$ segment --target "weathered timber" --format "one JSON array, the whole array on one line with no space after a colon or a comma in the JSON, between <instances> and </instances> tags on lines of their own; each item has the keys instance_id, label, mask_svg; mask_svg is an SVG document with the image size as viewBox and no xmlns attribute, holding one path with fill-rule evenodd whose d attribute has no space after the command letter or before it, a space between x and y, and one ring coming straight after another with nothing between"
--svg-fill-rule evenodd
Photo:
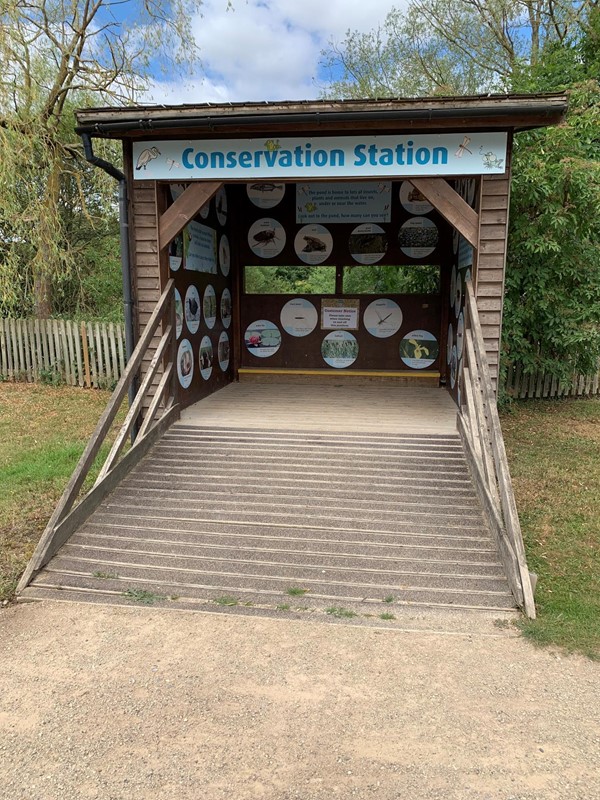
<instances>
[{"instance_id":1,"label":"weathered timber","mask_svg":"<svg viewBox=\"0 0 600 800\"><path fill-rule=\"evenodd\" d=\"M434 207L449 223L459 231L462 235L474 248L478 248L479 234L479 222L478 215L454 189L442 178L411 178L410 182Z\"/></svg>"},{"instance_id":2,"label":"weathered timber","mask_svg":"<svg viewBox=\"0 0 600 800\"><path fill-rule=\"evenodd\" d=\"M159 222L159 235L160 249L165 248L183 229L196 215L200 210L216 193L221 186L223 182L213 181L191 183L167 210L161 216Z\"/></svg>"}]
</instances>

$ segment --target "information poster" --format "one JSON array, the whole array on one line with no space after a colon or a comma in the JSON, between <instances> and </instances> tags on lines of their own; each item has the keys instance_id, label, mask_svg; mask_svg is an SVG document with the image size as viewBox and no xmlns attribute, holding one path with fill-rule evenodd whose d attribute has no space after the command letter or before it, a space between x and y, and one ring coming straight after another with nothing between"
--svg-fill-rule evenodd
<instances>
[{"instance_id":1,"label":"information poster","mask_svg":"<svg viewBox=\"0 0 600 800\"><path fill-rule=\"evenodd\" d=\"M318 313L315 307L309 300L302 298L296 298L287 302L283 307L280 314L280 319L283 329L289 334L295 337L303 337L309 335L316 328L318 321Z\"/></svg>"},{"instance_id":2,"label":"information poster","mask_svg":"<svg viewBox=\"0 0 600 800\"><path fill-rule=\"evenodd\" d=\"M186 228L184 234L185 263L184 268L188 270L217 274L217 242L216 231L209 227L197 222L191 222Z\"/></svg>"},{"instance_id":3,"label":"information poster","mask_svg":"<svg viewBox=\"0 0 600 800\"><path fill-rule=\"evenodd\" d=\"M344 223L391 222L391 182L383 181L382 182L300 183L296 184L296 223Z\"/></svg>"},{"instance_id":4,"label":"information poster","mask_svg":"<svg viewBox=\"0 0 600 800\"><path fill-rule=\"evenodd\" d=\"M401 326L403 318L402 312L397 303L390 299L384 298L380 298L370 303L366 309L363 316L363 324L367 331L373 336L379 338L387 338L397 333Z\"/></svg>"},{"instance_id":5,"label":"information poster","mask_svg":"<svg viewBox=\"0 0 600 800\"><path fill-rule=\"evenodd\" d=\"M358 356L359 346L357 341L354 335L345 330L339 330L326 335L322 343L321 348L322 357L328 365L337 369L343 369L353 364Z\"/></svg>"},{"instance_id":6,"label":"information poster","mask_svg":"<svg viewBox=\"0 0 600 800\"><path fill-rule=\"evenodd\" d=\"M403 362L409 367L415 369L424 369L430 367L435 361L439 353L439 345L437 339L431 332L423 330L413 330L407 334L400 343L400 356Z\"/></svg>"},{"instance_id":7,"label":"information poster","mask_svg":"<svg viewBox=\"0 0 600 800\"><path fill-rule=\"evenodd\" d=\"M321 329L326 330L334 330L338 329L353 330L358 330L359 324L359 300L355 299L334 299L328 298L321 301Z\"/></svg>"}]
</instances>

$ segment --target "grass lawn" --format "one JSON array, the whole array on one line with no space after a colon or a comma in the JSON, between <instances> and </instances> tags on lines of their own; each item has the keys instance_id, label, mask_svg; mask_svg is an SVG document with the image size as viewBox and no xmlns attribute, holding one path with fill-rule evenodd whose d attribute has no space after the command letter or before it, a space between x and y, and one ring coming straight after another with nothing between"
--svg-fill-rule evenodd
<instances>
[{"instance_id":1,"label":"grass lawn","mask_svg":"<svg viewBox=\"0 0 600 800\"><path fill-rule=\"evenodd\" d=\"M108 401L110 394L104 391L14 383L0 383L0 600L9 599L57 501L60 497L86 443ZM94 481L90 476L87 486Z\"/></svg>"},{"instance_id":2,"label":"grass lawn","mask_svg":"<svg viewBox=\"0 0 600 800\"><path fill-rule=\"evenodd\" d=\"M539 577L535 598L539 619L521 623L524 634L539 644L556 644L600 659L600 400L564 400L540 402L524 401L514 403L510 410L501 416L516 497L525 540L529 566Z\"/></svg>"}]
</instances>

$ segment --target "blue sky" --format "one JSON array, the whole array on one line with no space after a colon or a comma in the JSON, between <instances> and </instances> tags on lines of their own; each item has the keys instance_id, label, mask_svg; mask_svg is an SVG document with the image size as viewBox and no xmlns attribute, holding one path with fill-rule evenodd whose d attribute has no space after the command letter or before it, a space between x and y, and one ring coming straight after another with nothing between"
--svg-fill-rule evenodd
<instances>
[{"instance_id":1,"label":"blue sky","mask_svg":"<svg viewBox=\"0 0 600 800\"><path fill-rule=\"evenodd\" d=\"M205 0L202 14L191 20L192 30L201 50L204 74L193 81L156 79L151 91L143 101L169 104L211 102L310 99L317 97L325 77L320 71L321 52L331 40L341 43L348 29L367 31L382 23L393 4L390 0L234 0L234 8L227 11L226 0Z\"/></svg>"}]
</instances>

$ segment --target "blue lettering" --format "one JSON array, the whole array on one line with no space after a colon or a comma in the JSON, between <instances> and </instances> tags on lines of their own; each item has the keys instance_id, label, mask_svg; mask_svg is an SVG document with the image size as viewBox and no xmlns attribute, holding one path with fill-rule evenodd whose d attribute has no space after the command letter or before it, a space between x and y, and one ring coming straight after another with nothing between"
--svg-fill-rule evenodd
<instances>
[{"instance_id":1,"label":"blue lettering","mask_svg":"<svg viewBox=\"0 0 600 800\"><path fill-rule=\"evenodd\" d=\"M204 151L199 151L195 156L194 163L195 161L195 166L199 169L203 169L208 166L209 160L208 156Z\"/></svg>"},{"instance_id":2,"label":"blue lettering","mask_svg":"<svg viewBox=\"0 0 600 800\"><path fill-rule=\"evenodd\" d=\"M277 151L270 151L266 150L268 151L263 151L263 153L267 166L271 168L275 166L277 159Z\"/></svg>"},{"instance_id":3,"label":"blue lettering","mask_svg":"<svg viewBox=\"0 0 600 800\"><path fill-rule=\"evenodd\" d=\"M447 148L443 147L433 147L433 164L448 164L448 152Z\"/></svg>"},{"instance_id":4,"label":"blue lettering","mask_svg":"<svg viewBox=\"0 0 600 800\"><path fill-rule=\"evenodd\" d=\"M250 168L252 165L252 154L248 151L242 151L239 155L238 160L239 166L243 168Z\"/></svg>"},{"instance_id":5,"label":"blue lettering","mask_svg":"<svg viewBox=\"0 0 600 800\"><path fill-rule=\"evenodd\" d=\"M425 165L430 161L431 155L429 148L421 147L416 151L415 156L416 162L420 165Z\"/></svg>"},{"instance_id":6,"label":"blue lettering","mask_svg":"<svg viewBox=\"0 0 600 800\"><path fill-rule=\"evenodd\" d=\"M183 166L187 169L193 169L195 165L189 161L189 157L193 152L193 148L186 148L182 154L182 162Z\"/></svg>"},{"instance_id":7,"label":"blue lettering","mask_svg":"<svg viewBox=\"0 0 600 800\"><path fill-rule=\"evenodd\" d=\"M331 152L331 166L344 166L345 160L345 154L343 150L339 149L333 149Z\"/></svg>"},{"instance_id":8,"label":"blue lettering","mask_svg":"<svg viewBox=\"0 0 600 800\"><path fill-rule=\"evenodd\" d=\"M227 168L235 168L237 165L237 155L235 151L229 151L227 154Z\"/></svg>"},{"instance_id":9,"label":"blue lettering","mask_svg":"<svg viewBox=\"0 0 600 800\"><path fill-rule=\"evenodd\" d=\"M223 152L219 151L216 151L211 154L210 162L211 160L211 169L224 169L225 165L225 156Z\"/></svg>"},{"instance_id":10,"label":"blue lettering","mask_svg":"<svg viewBox=\"0 0 600 800\"><path fill-rule=\"evenodd\" d=\"M367 145L357 145L354 149L354 155L355 157L354 166L363 166L367 160L366 156L364 152Z\"/></svg>"}]
</instances>

